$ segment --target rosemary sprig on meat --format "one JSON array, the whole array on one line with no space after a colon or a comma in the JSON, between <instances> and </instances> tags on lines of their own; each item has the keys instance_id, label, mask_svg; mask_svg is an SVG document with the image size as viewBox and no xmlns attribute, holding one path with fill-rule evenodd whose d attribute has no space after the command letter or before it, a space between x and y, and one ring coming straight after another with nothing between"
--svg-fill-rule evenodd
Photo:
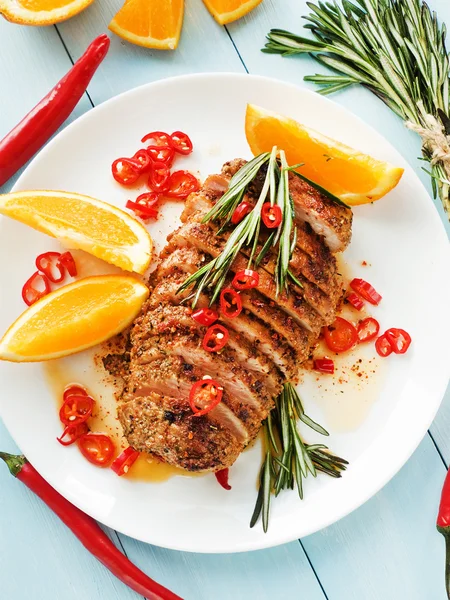
<instances>
[{"instance_id":1,"label":"rosemary sprig on meat","mask_svg":"<svg viewBox=\"0 0 450 600\"><path fill-rule=\"evenodd\" d=\"M315 478L318 472L322 472L332 477L339 478L348 465L347 461L331 453L324 444L308 444L304 441L297 428L298 419L315 431L325 436L329 435L326 430L306 415L299 395L291 383L285 383L282 391L276 402L276 406L269 415L264 424L265 444L266 453L260 474L260 485L254 511L250 523L250 527L254 527L261 515L264 532L268 530L270 503L272 492L277 496L283 489L293 489L296 485L300 499L303 499L303 479L310 474Z\"/></svg>"},{"instance_id":2,"label":"rosemary sprig on meat","mask_svg":"<svg viewBox=\"0 0 450 600\"><path fill-rule=\"evenodd\" d=\"M266 166L266 174L260 194L253 208L232 231L220 255L213 259L188 278L179 289L180 292L192 286L194 291L192 304L194 308L204 290L210 289L210 303L213 304L219 296L233 262L243 247L251 247L247 268L259 264L266 253L272 248L277 247L277 259L275 273L277 295L288 289L288 276L299 285L303 285L289 272L289 264L296 242L293 204L289 194L288 177L289 168L284 152L273 147L272 152L259 155L244 165L231 179L228 190L203 219L204 223L211 221L221 223L219 233L228 227L234 212L261 169ZM266 202L281 207L282 219L278 227L274 228L258 255L256 255L261 231L262 209Z\"/></svg>"},{"instance_id":3,"label":"rosemary sprig on meat","mask_svg":"<svg viewBox=\"0 0 450 600\"><path fill-rule=\"evenodd\" d=\"M360 84L368 88L385 102L390 109L406 121L406 126L420 134L422 141L423 158L431 164L431 175L434 195L439 194L446 211L450 213L450 158L449 55L446 48L446 26L438 23L437 16L422 0L357 0L355 4L347 0L342 0L342 6L335 2L307 3L312 12L304 18L309 22L304 27L310 30L315 39L304 37L280 29L271 29L263 52L286 55L307 54L314 57L320 64L334 70L336 74L317 74L304 78L321 86L320 93L329 94L342 90L354 84Z\"/></svg>"}]
</instances>

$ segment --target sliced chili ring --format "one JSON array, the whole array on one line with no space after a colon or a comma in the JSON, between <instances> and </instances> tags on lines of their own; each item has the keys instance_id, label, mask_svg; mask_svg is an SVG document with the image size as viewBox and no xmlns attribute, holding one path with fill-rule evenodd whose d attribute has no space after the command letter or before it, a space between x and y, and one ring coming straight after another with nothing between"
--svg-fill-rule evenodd
<instances>
[{"instance_id":1,"label":"sliced chili ring","mask_svg":"<svg viewBox=\"0 0 450 600\"><path fill-rule=\"evenodd\" d=\"M189 399L190 406L195 416L203 416L209 412L222 401L223 393L223 389L217 381L208 378L197 381L190 390ZM201 405L199 409L199 402L201 402Z\"/></svg>"},{"instance_id":2,"label":"sliced chili ring","mask_svg":"<svg viewBox=\"0 0 450 600\"><path fill-rule=\"evenodd\" d=\"M61 422L67 425L76 425L85 422L91 415L95 403L93 398L87 395L71 395L63 402L59 414Z\"/></svg>"},{"instance_id":3,"label":"sliced chili ring","mask_svg":"<svg viewBox=\"0 0 450 600\"><path fill-rule=\"evenodd\" d=\"M384 333L382 336L378 337L375 343L375 347L377 352L381 357L385 357L389 356L392 352L393 350L389 340L388 339Z\"/></svg>"},{"instance_id":4,"label":"sliced chili ring","mask_svg":"<svg viewBox=\"0 0 450 600\"><path fill-rule=\"evenodd\" d=\"M77 425L67 425L64 430L61 436L56 439L60 444L64 446L68 446L74 443L83 435L85 435L89 430L88 426L86 422L82 422Z\"/></svg>"},{"instance_id":5,"label":"sliced chili ring","mask_svg":"<svg viewBox=\"0 0 450 600\"><path fill-rule=\"evenodd\" d=\"M87 396L89 395L87 391L83 386L76 384L67 387L64 391L63 396L63 400L64 402L73 396Z\"/></svg>"},{"instance_id":6,"label":"sliced chili ring","mask_svg":"<svg viewBox=\"0 0 450 600\"><path fill-rule=\"evenodd\" d=\"M246 215L252 211L253 207L250 203L246 201L241 201L235 209L232 215L231 219L231 223L236 225L242 221Z\"/></svg>"},{"instance_id":7,"label":"sliced chili ring","mask_svg":"<svg viewBox=\"0 0 450 600\"><path fill-rule=\"evenodd\" d=\"M166 196L174 198L184 199L192 193L200 189L199 183L196 177L191 172L180 170L172 173L169 179L168 188L165 193Z\"/></svg>"},{"instance_id":8,"label":"sliced chili ring","mask_svg":"<svg viewBox=\"0 0 450 600\"><path fill-rule=\"evenodd\" d=\"M115 459L111 465L111 469L119 476L126 474L139 457L141 452L135 451L132 447L128 447Z\"/></svg>"},{"instance_id":9,"label":"sliced chili ring","mask_svg":"<svg viewBox=\"0 0 450 600\"><path fill-rule=\"evenodd\" d=\"M242 311L243 306L242 301L239 294L235 290L231 288L225 288L221 291L220 298L220 309L223 316L227 318L232 319L238 316Z\"/></svg>"},{"instance_id":10,"label":"sliced chili ring","mask_svg":"<svg viewBox=\"0 0 450 600\"><path fill-rule=\"evenodd\" d=\"M158 217L158 212L156 209L149 207L144 204L142 204L128 200L125 206L129 209L133 211L136 215L144 219L152 218L157 219Z\"/></svg>"},{"instance_id":11,"label":"sliced chili ring","mask_svg":"<svg viewBox=\"0 0 450 600\"><path fill-rule=\"evenodd\" d=\"M357 331L353 324L346 320L337 316L333 324L323 328L323 330L325 341L329 349L336 353L341 353L348 350L354 346L358 339Z\"/></svg>"},{"instance_id":12,"label":"sliced chili ring","mask_svg":"<svg viewBox=\"0 0 450 600\"><path fill-rule=\"evenodd\" d=\"M259 282L259 274L255 271L251 269L244 269L246 270L241 270L236 273L232 281L232 285L235 289L240 290L245 290L254 288L258 286Z\"/></svg>"},{"instance_id":13,"label":"sliced chili ring","mask_svg":"<svg viewBox=\"0 0 450 600\"><path fill-rule=\"evenodd\" d=\"M169 184L170 170L169 166L165 163L161 162L155 162L152 167L152 169L148 181L148 185L149 189L153 192L161 193L165 193L168 189Z\"/></svg>"},{"instance_id":14,"label":"sliced chili ring","mask_svg":"<svg viewBox=\"0 0 450 600\"><path fill-rule=\"evenodd\" d=\"M193 145L191 140L187 134L180 131L176 131L171 134L170 139L170 144L173 149L178 153L183 155L187 155L191 153L193 149Z\"/></svg>"},{"instance_id":15,"label":"sliced chili ring","mask_svg":"<svg viewBox=\"0 0 450 600\"><path fill-rule=\"evenodd\" d=\"M231 484L230 486L228 481L229 477L229 470L230 469L226 468L215 472L215 476L218 482L224 489L228 491L232 489Z\"/></svg>"},{"instance_id":16,"label":"sliced chili ring","mask_svg":"<svg viewBox=\"0 0 450 600\"><path fill-rule=\"evenodd\" d=\"M192 313L192 318L201 325L208 326L212 325L219 317L218 313L214 310L210 308L200 308Z\"/></svg>"},{"instance_id":17,"label":"sliced chili ring","mask_svg":"<svg viewBox=\"0 0 450 600\"><path fill-rule=\"evenodd\" d=\"M78 439L77 443L82 454L88 461L97 466L104 467L108 466L113 458L115 451L115 445L111 438L105 434L91 433L87 433Z\"/></svg>"},{"instance_id":18,"label":"sliced chili ring","mask_svg":"<svg viewBox=\"0 0 450 600\"><path fill-rule=\"evenodd\" d=\"M361 311L364 306L364 302L355 292L351 292L351 293L347 295L346 299L356 310Z\"/></svg>"},{"instance_id":19,"label":"sliced chili ring","mask_svg":"<svg viewBox=\"0 0 450 600\"><path fill-rule=\"evenodd\" d=\"M172 164L175 156L175 152L173 148L169 146L149 146L146 151L150 157L153 162L163 163L170 167Z\"/></svg>"},{"instance_id":20,"label":"sliced chili ring","mask_svg":"<svg viewBox=\"0 0 450 600\"><path fill-rule=\"evenodd\" d=\"M46 275L38 271L36 271L25 283L22 289L22 297L25 303L30 306L40 299L47 295L51 290L50 281Z\"/></svg>"},{"instance_id":21,"label":"sliced chili ring","mask_svg":"<svg viewBox=\"0 0 450 600\"><path fill-rule=\"evenodd\" d=\"M133 159L140 163L140 169L141 173L143 173L149 171L151 167L152 163L152 161L148 152L144 149L140 149L133 155Z\"/></svg>"},{"instance_id":22,"label":"sliced chili ring","mask_svg":"<svg viewBox=\"0 0 450 600\"><path fill-rule=\"evenodd\" d=\"M265 226L270 229L278 227L282 224L283 214L280 206L276 205L272 205L268 202L263 204L261 211L261 217Z\"/></svg>"},{"instance_id":23,"label":"sliced chili ring","mask_svg":"<svg viewBox=\"0 0 450 600\"><path fill-rule=\"evenodd\" d=\"M208 328L202 341L202 345L203 349L209 352L217 352L221 350L227 344L229 337L229 333L227 329L223 326L219 324L215 324Z\"/></svg>"},{"instance_id":24,"label":"sliced chili ring","mask_svg":"<svg viewBox=\"0 0 450 600\"><path fill-rule=\"evenodd\" d=\"M137 181L141 174L141 166L138 160L123 157L115 160L112 164L111 168L114 179L119 183L123 185L132 185Z\"/></svg>"},{"instance_id":25,"label":"sliced chili ring","mask_svg":"<svg viewBox=\"0 0 450 600\"><path fill-rule=\"evenodd\" d=\"M170 136L168 133L160 131L154 131L145 135L141 140L142 144L150 141L150 146L170 146Z\"/></svg>"},{"instance_id":26,"label":"sliced chili ring","mask_svg":"<svg viewBox=\"0 0 450 600\"><path fill-rule=\"evenodd\" d=\"M61 254L60 252L54 252L50 251L38 255L35 262L37 270L45 274L52 283L59 283L63 281L65 277L65 270L62 266L59 261Z\"/></svg>"},{"instance_id":27,"label":"sliced chili ring","mask_svg":"<svg viewBox=\"0 0 450 600\"><path fill-rule=\"evenodd\" d=\"M357 332L359 343L362 343L370 341L376 338L380 330L380 326L378 321L372 317L369 317L359 322L357 328Z\"/></svg>"},{"instance_id":28,"label":"sliced chili ring","mask_svg":"<svg viewBox=\"0 0 450 600\"><path fill-rule=\"evenodd\" d=\"M411 337L404 329L394 328L390 328L383 334L387 339L392 347L392 351L396 354L404 354L408 349L411 343Z\"/></svg>"},{"instance_id":29,"label":"sliced chili ring","mask_svg":"<svg viewBox=\"0 0 450 600\"><path fill-rule=\"evenodd\" d=\"M382 296L375 290L371 284L364 280L359 278L354 278L350 283L350 287L361 296L368 302L374 305L378 305L382 299Z\"/></svg>"},{"instance_id":30,"label":"sliced chili ring","mask_svg":"<svg viewBox=\"0 0 450 600\"><path fill-rule=\"evenodd\" d=\"M313 365L314 363L314 369L320 372L328 374L333 374L335 369L334 363L332 359L326 358L322 358L318 359L315 359Z\"/></svg>"},{"instance_id":31,"label":"sliced chili ring","mask_svg":"<svg viewBox=\"0 0 450 600\"><path fill-rule=\"evenodd\" d=\"M75 261L71 252L67 251L67 252L61 254L59 258L59 264L64 268L65 268L71 277L77 277L77 269Z\"/></svg>"}]
</instances>

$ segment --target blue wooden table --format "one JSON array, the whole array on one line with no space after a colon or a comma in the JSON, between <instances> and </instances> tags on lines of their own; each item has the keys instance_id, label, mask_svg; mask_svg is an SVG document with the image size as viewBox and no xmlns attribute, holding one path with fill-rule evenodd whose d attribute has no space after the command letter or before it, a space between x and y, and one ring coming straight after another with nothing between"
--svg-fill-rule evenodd
<instances>
[{"instance_id":1,"label":"blue wooden table","mask_svg":"<svg viewBox=\"0 0 450 600\"><path fill-rule=\"evenodd\" d=\"M384 489L357 511L329 528L307 538L274 549L238 555L200 555L164 550L137 542L113 531L108 532L116 544L141 568L187 600L407 600L444 600L444 543L434 527L441 487L450 458L450 396L449 389L436 420L413 456L400 472ZM71 119L119 93L160 78L193 72L218 71L247 72L272 76L302 85L302 76L322 70L312 60L264 55L260 52L266 32L272 27L301 30L301 16L308 11L305 0L266 0L246 18L225 28L216 25L200 0L186 0L186 12L181 44L176 52L158 52L130 45L113 36L110 52ZM114 578L84 550L75 538L42 503L1 468L0 473L0 599L5 600L132 600L139 597ZM30 28L13 25L0 19L0 139L53 86L96 35L107 30L107 24L121 4L121 0L97 0L94 4L80 15L56 27ZM353 89L334 96L335 100L349 108L385 135L411 164L430 190L428 178L419 168L420 145L416 136L406 130L400 120L365 89ZM450 5L447 0L429 0L442 19L450 25ZM14 453L17 448L0 421L0 449ZM9 191L12 181L0 191ZM439 210L447 228L449 223Z\"/></svg>"}]
</instances>

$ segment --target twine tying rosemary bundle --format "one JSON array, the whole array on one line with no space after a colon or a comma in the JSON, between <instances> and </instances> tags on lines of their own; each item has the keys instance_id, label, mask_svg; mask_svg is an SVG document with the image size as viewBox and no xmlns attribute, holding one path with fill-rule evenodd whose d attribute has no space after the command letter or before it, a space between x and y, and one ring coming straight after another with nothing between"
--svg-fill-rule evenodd
<instances>
[{"instance_id":1,"label":"twine tying rosemary bundle","mask_svg":"<svg viewBox=\"0 0 450 600\"><path fill-rule=\"evenodd\" d=\"M326 95L338 91L359 83L371 90L405 121L407 127L421 136L423 157L431 166L430 174L435 198L438 194L450 219L450 169L449 56L446 49L446 25L438 23L437 15L422 0L356 0L355 4L346 0L340 5L334 2L306 3L313 12L304 18L309 22L304 27L313 33L314 39L304 37L282 30L272 29L263 52L281 54L285 56L308 53L321 64L333 70L336 74L316 74L304 78L321 86L319 92Z\"/></svg>"}]
</instances>

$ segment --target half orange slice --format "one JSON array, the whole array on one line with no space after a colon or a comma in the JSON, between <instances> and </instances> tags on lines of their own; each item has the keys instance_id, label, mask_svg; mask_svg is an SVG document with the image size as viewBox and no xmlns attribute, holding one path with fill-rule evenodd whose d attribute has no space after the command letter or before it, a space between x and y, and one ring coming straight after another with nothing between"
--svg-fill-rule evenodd
<instances>
[{"instance_id":1,"label":"half orange slice","mask_svg":"<svg viewBox=\"0 0 450 600\"><path fill-rule=\"evenodd\" d=\"M294 120L254 105L247 105L245 128L247 140L254 155L271 150L274 145L285 151L289 165L303 164L296 171L326 189L349 205L358 205L372 202L382 197L397 185L405 169L403 169L379 160L341 143L301 124Z\"/></svg>"},{"instance_id":2,"label":"half orange slice","mask_svg":"<svg viewBox=\"0 0 450 600\"><path fill-rule=\"evenodd\" d=\"M34 362L58 358L78 352L96 345L123 331L136 317L149 293L148 287L132 276L108 275L89 277L60 288L41 299L27 309L11 326L0 341L0 360L16 362Z\"/></svg>"},{"instance_id":3,"label":"half orange slice","mask_svg":"<svg viewBox=\"0 0 450 600\"><path fill-rule=\"evenodd\" d=\"M152 241L145 227L127 213L109 204L84 195L69 192L40 190L38 191L23 191L0 195L0 214L6 215L50 236L57 238L67 247L80 249L123 269L143 274L150 263L152 252Z\"/></svg>"}]
</instances>

